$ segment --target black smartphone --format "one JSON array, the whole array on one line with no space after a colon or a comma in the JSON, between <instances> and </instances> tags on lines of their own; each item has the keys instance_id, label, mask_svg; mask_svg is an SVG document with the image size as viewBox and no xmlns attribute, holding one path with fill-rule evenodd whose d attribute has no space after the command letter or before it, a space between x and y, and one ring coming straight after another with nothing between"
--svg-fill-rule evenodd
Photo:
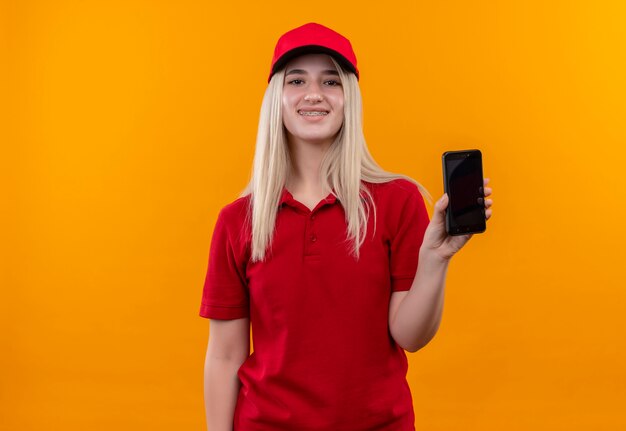
<instances>
[{"instance_id":1,"label":"black smartphone","mask_svg":"<svg viewBox=\"0 0 626 431\"><path fill-rule=\"evenodd\" d=\"M450 199L446 212L446 230L449 235L459 235L484 232L486 228L486 219L484 203L484 188L482 164L482 153L476 149L471 150L445 152L442 157L443 162L444 190Z\"/></svg>"}]
</instances>

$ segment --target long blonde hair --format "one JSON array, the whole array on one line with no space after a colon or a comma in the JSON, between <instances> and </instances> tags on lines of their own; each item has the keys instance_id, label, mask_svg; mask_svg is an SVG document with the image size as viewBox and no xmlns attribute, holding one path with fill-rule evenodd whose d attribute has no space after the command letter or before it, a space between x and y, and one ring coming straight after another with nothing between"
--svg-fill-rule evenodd
<instances>
[{"instance_id":1,"label":"long blonde hair","mask_svg":"<svg viewBox=\"0 0 626 431\"><path fill-rule=\"evenodd\" d=\"M321 185L325 195L332 193L344 208L347 230L347 241L353 241L353 255L358 260L360 246L365 240L370 209L368 203L374 207L374 227L376 223L376 208L370 190L361 182L382 183L401 178L414 182L430 204L433 200L427 189L415 180L405 175L385 171L376 163L368 150L362 128L362 99L356 75L345 70L331 57L340 77L344 94L344 122L334 141L325 154L320 165ZM239 197L244 197L251 194L246 221L251 228L251 262L265 260L267 248L271 246L281 193L292 168L282 116L282 96L285 68L273 74L265 92L261 107L251 179Z\"/></svg>"}]
</instances>

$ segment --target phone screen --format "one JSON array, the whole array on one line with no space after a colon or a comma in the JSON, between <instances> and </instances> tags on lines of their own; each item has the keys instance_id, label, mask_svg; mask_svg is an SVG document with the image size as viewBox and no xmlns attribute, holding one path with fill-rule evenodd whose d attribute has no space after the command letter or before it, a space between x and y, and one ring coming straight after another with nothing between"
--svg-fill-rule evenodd
<instances>
[{"instance_id":1,"label":"phone screen","mask_svg":"<svg viewBox=\"0 0 626 431\"><path fill-rule=\"evenodd\" d=\"M461 234L479 232L483 232L485 228L484 195L482 168L482 159L480 151L476 150L452 152L444 154L444 165L446 185L446 191L449 197L449 205L447 210L448 228L450 234Z\"/></svg>"}]
</instances>

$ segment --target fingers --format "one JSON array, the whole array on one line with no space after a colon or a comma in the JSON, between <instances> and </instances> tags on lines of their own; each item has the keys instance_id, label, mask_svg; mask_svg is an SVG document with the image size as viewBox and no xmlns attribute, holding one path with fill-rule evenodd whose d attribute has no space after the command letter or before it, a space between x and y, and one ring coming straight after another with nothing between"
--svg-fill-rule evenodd
<instances>
[{"instance_id":1,"label":"fingers","mask_svg":"<svg viewBox=\"0 0 626 431\"><path fill-rule=\"evenodd\" d=\"M491 217L492 213L492 209L490 209L493 203L493 199L485 199L484 202L486 210L485 213L485 219L487 220ZM484 196L486 197L491 195L492 193L492 189L485 186L489 183L490 179L488 178L484 178Z\"/></svg>"},{"instance_id":2,"label":"fingers","mask_svg":"<svg viewBox=\"0 0 626 431\"><path fill-rule=\"evenodd\" d=\"M493 210L489 208L492 206L493 202L493 200L491 199L485 199L484 202L486 210L485 213L485 219L487 220L491 217L492 211Z\"/></svg>"},{"instance_id":3,"label":"fingers","mask_svg":"<svg viewBox=\"0 0 626 431\"><path fill-rule=\"evenodd\" d=\"M485 178L483 179L484 191L484 195L485 197L491 195L492 191L492 189L485 186L490 182L490 178Z\"/></svg>"}]
</instances>

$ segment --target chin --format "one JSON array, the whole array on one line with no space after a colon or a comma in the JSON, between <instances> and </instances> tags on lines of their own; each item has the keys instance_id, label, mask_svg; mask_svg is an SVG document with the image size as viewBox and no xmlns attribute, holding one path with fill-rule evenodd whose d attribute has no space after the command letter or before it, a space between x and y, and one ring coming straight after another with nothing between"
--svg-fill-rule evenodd
<instances>
[{"instance_id":1,"label":"chin","mask_svg":"<svg viewBox=\"0 0 626 431\"><path fill-rule=\"evenodd\" d=\"M314 142L326 141L335 139L341 130L341 127L336 129L328 130L316 130L308 128L303 128L305 129L294 127L290 132L289 128L285 127L287 134L292 136L300 140Z\"/></svg>"},{"instance_id":2,"label":"chin","mask_svg":"<svg viewBox=\"0 0 626 431\"><path fill-rule=\"evenodd\" d=\"M339 133L339 130L334 131L320 131L314 132L308 131L311 133L301 133L296 135L301 139L312 140L325 140L333 138Z\"/></svg>"},{"instance_id":3,"label":"chin","mask_svg":"<svg viewBox=\"0 0 626 431\"><path fill-rule=\"evenodd\" d=\"M314 134L310 135L301 135L297 136L302 140L311 141L321 141L334 140L336 134Z\"/></svg>"}]
</instances>

